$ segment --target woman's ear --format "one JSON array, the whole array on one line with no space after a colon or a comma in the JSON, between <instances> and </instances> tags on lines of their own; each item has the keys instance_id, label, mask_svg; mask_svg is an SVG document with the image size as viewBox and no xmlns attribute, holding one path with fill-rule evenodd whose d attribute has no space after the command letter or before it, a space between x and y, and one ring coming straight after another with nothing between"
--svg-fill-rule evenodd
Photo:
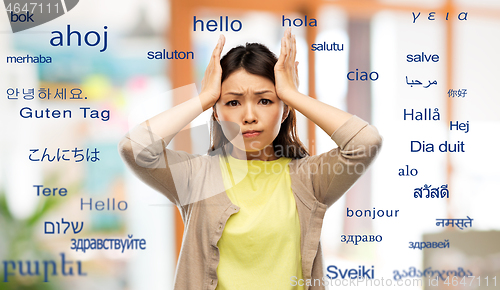
<instances>
[{"instance_id":1,"label":"woman's ear","mask_svg":"<svg viewBox=\"0 0 500 290\"><path fill-rule=\"evenodd\" d=\"M289 114L290 110L288 106L288 105L285 104L284 106L284 110L281 123L283 123L285 121Z\"/></svg>"},{"instance_id":2,"label":"woman's ear","mask_svg":"<svg viewBox=\"0 0 500 290\"><path fill-rule=\"evenodd\" d=\"M218 117L216 109L216 104L214 104L213 109L214 117L218 123L220 123Z\"/></svg>"}]
</instances>

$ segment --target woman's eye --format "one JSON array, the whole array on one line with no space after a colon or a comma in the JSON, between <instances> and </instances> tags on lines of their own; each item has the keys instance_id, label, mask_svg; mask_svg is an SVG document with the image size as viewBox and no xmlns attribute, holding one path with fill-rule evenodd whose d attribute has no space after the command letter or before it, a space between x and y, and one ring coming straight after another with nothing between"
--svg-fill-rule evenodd
<instances>
[{"instance_id":1,"label":"woman's eye","mask_svg":"<svg viewBox=\"0 0 500 290\"><path fill-rule=\"evenodd\" d=\"M229 106L234 107L232 106L237 106L239 103L239 101L235 100L234 100L227 102L226 105ZM260 102L261 103L264 105L268 105L274 103L271 100L267 99L261 99Z\"/></svg>"}]
</instances>

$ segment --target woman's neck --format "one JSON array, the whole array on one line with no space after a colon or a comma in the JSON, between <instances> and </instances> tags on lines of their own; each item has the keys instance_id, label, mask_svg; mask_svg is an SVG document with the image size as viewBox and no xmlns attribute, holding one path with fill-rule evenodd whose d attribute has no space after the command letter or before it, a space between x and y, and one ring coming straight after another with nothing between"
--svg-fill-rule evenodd
<instances>
[{"instance_id":1,"label":"woman's neck","mask_svg":"<svg viewBox=\"0 0 500 290\"><path fill-rule=\"evenodd\" d=\"M250 160L271 161L279 159L275 156L274 151L274 149L272 145L268 145L263 149L259 151L244 151L231 145L232 149L230 153L233 158L244 160Z\"/></svg>"}]
</instances>

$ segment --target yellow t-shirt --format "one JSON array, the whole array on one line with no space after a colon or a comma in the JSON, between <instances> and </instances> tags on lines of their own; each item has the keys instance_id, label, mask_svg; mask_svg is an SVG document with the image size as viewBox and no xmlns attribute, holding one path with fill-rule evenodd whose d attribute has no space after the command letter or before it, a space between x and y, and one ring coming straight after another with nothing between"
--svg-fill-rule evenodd
<instances>
[{"instance_id":1,"label":"yellow t-shirt","mask_svg":"<svg viewBox=\"0 0 500 290\"><path fill-rule=\"evenodd\" d=\"M288 164L292 158L282 158L271 161L243 160L237 159L228 154L227 160L221 156L220 161L226 192L231 202L240 207L240 211L229 218L218 243L220 254L220 261L217 268L218 280L217 290L223 290L272 289L276 290L293 289L304 289L303 287L293 286L291 282L302 278L301 256L300 249L300 223L292 190Z\"/></svg>"}]
</instances>

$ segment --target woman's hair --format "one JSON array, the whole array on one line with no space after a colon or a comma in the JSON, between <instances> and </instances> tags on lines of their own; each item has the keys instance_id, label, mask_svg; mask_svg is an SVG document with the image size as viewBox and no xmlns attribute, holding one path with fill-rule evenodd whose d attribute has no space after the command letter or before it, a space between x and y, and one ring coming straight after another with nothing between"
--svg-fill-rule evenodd
<instances>
[{"instance_id":1,"label":"woman's hair","mask_svg":"<svg viewBox=\"0 0 500 290\"><path fill-rule=\"evenodd\" d=\"M230 50L220 61L222 72L221 82L223 82L233 73L242 68L249 73L264 77L270 80L275 84L275 80L274 67L278 59L266 46L258 43L247 43L246 46L238 46ZM287 117L281 124L280 130L277 136L273 142L274 151L277 158L284 157L288 157L294 159L302 158L310 155L308 151L299 139L296 130L296 117L295 110L290 107L290 111ZM216 155L218 150L223 149L227 145L233 146L224 134L221 126L215 118L214 113L212 113L210 138L211 146L207 153L210 155Z\"/></svg>"}]
</instances>

